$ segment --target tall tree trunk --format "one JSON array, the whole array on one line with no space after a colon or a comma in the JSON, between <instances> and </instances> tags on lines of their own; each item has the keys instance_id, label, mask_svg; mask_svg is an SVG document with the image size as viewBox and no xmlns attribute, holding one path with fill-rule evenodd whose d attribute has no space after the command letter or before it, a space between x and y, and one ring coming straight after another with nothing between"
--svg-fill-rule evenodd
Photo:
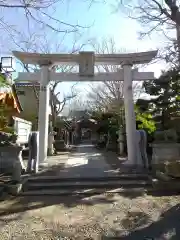
<instances>
[{"instance_id":1,"label":"tall tree trunk","mask_svg":"<svg viewBox=\"0 0 180 240\"><path fill-rule=\"evenodd\" d=\"M52 111L51 115L52 113L52 124L53 130L56 126L57 116L56 109L52 109L51 107L51 113Z\"/></svg>"},{"instance_id":2,"label":"tall tree trunk","mask_svg":"<svg viewBox=\"0 0 180 240\"><path fill-rule=\"evenodd\" d=\"M180 27L177 23L176 25L176 32L177 44L178 58L178 67L180 67Z\"/></svg>"}]
</instances>

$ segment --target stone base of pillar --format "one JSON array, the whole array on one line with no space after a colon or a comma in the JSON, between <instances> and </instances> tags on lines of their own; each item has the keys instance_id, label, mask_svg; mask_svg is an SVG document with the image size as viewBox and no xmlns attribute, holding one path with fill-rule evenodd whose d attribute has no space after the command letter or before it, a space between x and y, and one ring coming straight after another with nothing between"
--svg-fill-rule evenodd
<instances>
[{"instance_id":1,"label":"stone base of pillar","mask_svg":"<svg viewBox=\"0 0 180 240\"><path fill-rule=\"evenodd\" d=\"M39 168L43 168L48 166L48 162L44 162L39 164Z\"/></svg>"},{"instance_id":2,"label":"stone base of pillar","mask_svg":"<svg viewBox=\"0 0 180 240\"><path fill-rule=\"evenodd\" d=\"M132 168L130 167L135 168L141 168L142 166L142 164L138 162L137 163L135 158L134 161L134 162L129 161L128 158L125 158L122 164L125 166L129 167Z\"/></svg>"},{"instance_id":3,"label":"stone base of pillar","mask_svg":"<svg viewBox=\"0 0 180 240\"><path fill-rule=\"evenodd\" d=\"M142 162L140 161L141 159L136 160L135 158L133 162L128 160L128 157L126 161L124 161L124 164L138 166L143 166Z\"/></svg>"},{"instance_id":4,"label":"stone base of pillar","mask_svg":"<svg viewBox=\"0 0 180 240\"><path fill-rule=\"evenodd\" d=\"M124 166L124 170L128 172L129 173L143 173L144 172L144 168L141 166L143 165L133 164L129 161L127 159L122 165L122 170Z\"/></svg>"},{"instance_id":5,"label":"stone base of pillar","mask_svg":"<svg viewBox=\"0 0 180 240\"><path fill-rule=\"evenodd\" d=\"M52 133L50 133L48 137L48 156L52 156L54 153L54 132Z\"/></svg>"},{"instance_id":6,"label":"stone base of pillar","mask_svg":"<svg viewBox=\"0 0 180 240\"><path fill-rule=\"evenodd\" d=\"M48 147L48 151L47 155L49 156L53 156L54 155L54 151L53 147L49 148Z\"/></svg>"},{"instance_id":7,"label":"stone base of pillar","mask_svg":"<svg viewBox=\"0 0 180 240\"><path fill-rule=\"evenodd\" d=\"M127 160L123 162L123 165L126 166L137 166L137 164L130 162L127 158Z\"/></svg>"}]
</instances>

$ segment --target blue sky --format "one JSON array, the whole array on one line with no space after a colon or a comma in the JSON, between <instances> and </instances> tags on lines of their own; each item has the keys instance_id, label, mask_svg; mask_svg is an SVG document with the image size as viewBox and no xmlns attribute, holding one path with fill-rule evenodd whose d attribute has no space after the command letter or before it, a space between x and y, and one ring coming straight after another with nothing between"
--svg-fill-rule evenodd
<instances>
[{"instance_id":1,"label":"blue sky","mask_svg":"<svg viewBox=\"0 0 180 240\"><path fill-rule=\"evenodd\" d=\"M85 25L90 26L93 22L93 26L85 32L81 40L85 42L89 38L96 38L99 43L102 39L111 37L115 40L116 44L116 48L123 52L144 51L157 49L162 43L160 42L164 40L158 36L154 36L153 39L138 40L138 32L140 28L139 24L133 20L129 19L123 15L121 11L114 13L113 10L113 0L111 5L109 4L96 3L89 8L86 1L83 5L82 1L71 1L68 10L64 14L64 18L71 22L75 22L78 20L79 25ZM158 76L162 68L161 64L148 66L147 70L151 71L155 71L155 75ZM78 86L81 90L88 85L79 83ZM69 84L63 83L61 86L63 85L66 90L69 86ZM83 49L87 50L91 50L91 46L87 46ZM71 45L71 38L68 39L69 45Z\"/></svg>"},{"instance_id":2,"label":"blue sky","mask_svg":"<svg viewBox=\"0 0 180 240\"><path fill-rule=\"evenodd\" d=\"M70 0L68 4L63 1L57 4L55 10L51 9L49 12L54 18L58 18L63 21L74 24L77 23L83 26L92 26L87 29L81 29L81 36L78 41L77 44L87 43L87 39L95 38L99 43L103 39L112 37L116 44L116 48L123 52L132 52L152 50L157 49L163 45L163 39L159 36L154 35L152 39L138 40L138 32L140 28L139 24L133 20L128 19L121 11L113 12L114 8L111 6L117 2L109 1L111 4L95 3L89 8L89 0ZM42 29L38 29L37 23L30 22L28 29L26 19L23 15L21 10L13 10L7 10L3 13L6 17L7 20L11 25L16 26L17 32L21 33L18 35L20 43L24 48L28 47L25 43L24 38L29 40L33 39L32 35L41 35L39 40L33 40L36 42L33 47L34 49L38 44L38 49L42 49L40 47L41 43L44 44L44 37L49 43L49 47L53 53L57 51L56 45L61 42L61 47L57 50L63 52L68 50L70 51L74 42L75 34L69 34L64 38L63 38L64 34L53 33L49 30L44 33ZM11 36L10 39L4 32L1 42L1 53L2 55L15 49L17 50L20 48L13 44ZM158 76L163 66L162 64L157 64L148 66L147 70L154 71L156 76ZM59 89L64 90L64 94L68 92L72 84L62 83ZM78 83L78 88L83 91L87 84ZM91 45L86 45L83 50L92 50ZM8 46L7 50L4 46L5 42ZM21 70L17 63L17 71ZM29 32L31 33L31 37L29 37Z\"/></svg>"}]
</instances>

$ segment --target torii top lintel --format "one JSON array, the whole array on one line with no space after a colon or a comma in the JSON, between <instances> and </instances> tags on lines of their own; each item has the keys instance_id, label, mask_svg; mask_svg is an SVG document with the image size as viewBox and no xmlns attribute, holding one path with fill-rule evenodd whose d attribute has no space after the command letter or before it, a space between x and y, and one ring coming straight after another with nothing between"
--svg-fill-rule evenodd
<instances>
[{"instance_id":1,"label":"torii top lintel","mask_svg":"<svg viewBox=\"0 0 180 240\"><path fill-rule=\"evenodd\" d=\"M47 64L79 64L80 60L80 57L85 53L91 53L94 57L94 62L97 64L101 64L116 65L120 65L124 63L139 64L149 63L152 59L156 57L158 51L154 51L140 52L136 53L118 54L95 54L92 52L79 52L79 54L51 54L33 53L25 52L13 51L13 55L22 62L26 64L36 64L40 65Z\"/></svg>"}]
</instances>

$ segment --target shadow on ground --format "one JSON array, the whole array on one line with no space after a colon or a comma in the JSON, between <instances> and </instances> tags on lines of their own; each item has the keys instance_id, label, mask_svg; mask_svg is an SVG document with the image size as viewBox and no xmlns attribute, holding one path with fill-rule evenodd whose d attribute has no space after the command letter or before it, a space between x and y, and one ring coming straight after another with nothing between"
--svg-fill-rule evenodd
<instances>
[{"instance_id":1,"label":"shadow on ground","mask_svg":"<svg viewBox=\"0 0 180 240\"><path fill-rule=\"evenodd\" d=\"M83 205L92 206L98 204L111 204L115 201L113 193L104 193L104 195L102 191L100 195L96 193L94 188L90 189L89 188L87 193L85 188L85 193L79 195L75 193L76 189L72 190L72 194L68 196L33 196L11 197L6 199L11 201L11 205L5 208L0 209L0 218L6 216L16 213L20 214L24 212L29 210L33 210L55 205L62 205L68 208L72 208L78 205ZM64 177L68 175L70 177L87 177L88 174L85 173L85 169L88 170L84 165L69 167L66 170L63 165L59 164L60 165L54 165L43 171L38 174L40 176L45 176L50 175L54 176L59 174ZM88 175L96 181L96 177L103 176L109 176L109 173L105 165L103 171L101 168L95 172L93 166L94 166L93 161L98 161L99 155L87 154L82 152L82 157L84 153L88 159L89 166L88 169L91 173L90 169L92 170L93 174ZM131 192L122 194L120 194L122 197L135 198L143 195L144 193L141 191L135 193ZM114 174L112 169L111 176L118 176L116 172ZM109 189L107 190L114 190L114 187L113 187Z\"/></svg>"},{"instance_id":2,"label":"shadow on ground","mask_svg":"<svg viewBox=\"0 0 180 240\"><path fill-rule=\"evenodd\" d=\"M109 204L114 202L113 196L109 195L110 196L97 196L94 198L90 199L86 198L88 196L78 195L72 195L68 196L30 196L14 197L10 197L10 196L5 198L4 201L1 201L1 206L4 206L0 208L0 220L1 222L1 217L7 216L13 214L20 214L26 211L38 209L43 208L50 206L57 205L57 206L61 204L66 207L68 208L72 208L77 206L78 205L85 205L92 206L98 204ZM10 204L6 205L6 201L10 203ZM10 220L14 220L14 218Z\"/></svg>"},{"instance_id":3,"label":"shadow on ground","mask_svg":"<svg viewBox=\"0 0 180 240\"><path fill-rule=\"evenodd\" d=\"M73 149L72 157L84 157L87 159L87 163L85 164L70 166L66 168L65 163L53 164L37 174L40 176L59 176L63 178L73 178L75 177L82 180L88 177L93 181L100 177L103 178L114 176L118 178L121 173L129 173L136 172L134 168L133 171L131 168L125 167L117 155L110 152L100 151L96 150L95 154L88 150L88 145L86 148L82 148L80 152L77 152ZM114 193L103 194L101 191L101 194L97 194L94 188L90 189L84 189L84 193L78 195L75 193L77 189L72 189L72 194L69 196L39 196L31 197L33 196L17 198L16 202L12 211L21 212L32 209L36 209L48 206L62 204L66 207L72 207L83 204L86 205L94 205L99 203L108 204L114 202L113 197ZM131 199L139 197L144 195L144 191L141 190L137 191L129 191L118 193L121 197L123 197ZM117 187L111 187L107 189L114 191ZM139 168L137 172L141 172L144 170ZM90 198L88 199L84 200L85 196ZM95 198L89 199L95 195ZM151 191L150 194L154 194ZM162 192L161 195L165 195ZM106 190L104 188L104 193ZM99 195L104 195L103 197Z\"/></svg>"},{"instance_id":4,"label":"shadow on ground","mask_svg":"<svg viewBox=\"0 0 180 240\"><path fill-rule=\"evenodd\" d=\"M90 182L97 181L97 179L103 179L105 180L110 177L116 177L117 180L122 173L144 173L144 169L133 169L124 165L123 163L124 161L119 159L117 154L110 152L97 150L92 148L92 145L87 145L87 144L80 147L74 148L70 155L71 161L71 165L65 166L67 164L61 162L54 164L54 162L47 167L49 168L44 169L38 173L38 176L58 176L64 179L77 178L81 180L89 178ZM121 196L131 198L135 198L143 195L142 189L136 192L131 191L122 193ZM92 189L92 191L86 191L86 195L90 196L95 195L94 190L96 189ZM117 189L117 187L112 187L107 190L113 190ZM73 160L76 159L77 163L73 165ZM78 163L78 159L80 159L80 163ZM76 190L74 188L74 193ZM72 192L73 195L73 189Z\"/></svg>"},{"instance_id":5,"label":"shadow on ground","mask_svg":"<svg viewBox=\"0 0 180 240\"><path fill-rule=\"evenodd\" d=\"M91 232L93 236L94 229L89 225L89 236L88 238L84 236L85 232L83 231L76 230L76 225L71 226L71 232L68 227L59 222L56 226L52 225L52 226L46 230L50 231L53 236L57 238L58 237L64 239L92 239L113 240L117 239L122 240L156 240L180 240L180 204L176 204L178 205L172 207L162 214L161 215L158 220L150 223L149 222L150 217L146 214L141 212L128 212L124 219L117 223L123 227L111 228L105 228L107 229L102 228L100 220L96 223L96 227L99 233L98 238L91 238ZM6 213L6 214L1 211L0 216L0 224L3 220L1 222L1 218L11 213ZM17 218L10 218L5 222L7 223L11 221L17 220ZM20 213L19 218L23 217ZM86 231L88 231L88 225ZM43 234L40 231L39 234Z\"/></svg>"},{"instance_id":6,"label":"shadow on ground","mask_svg":"<svg viewBox=\"0 0 180 240\"><path fill-rule=\"evenodd\" d=\"M180 204L176 204L178 205L174 206L161 215L158 221L152 223L146 227L145 227L141 229L131 231L127 236L121 237L122 232L119 232L115 229L110 230L113 232L114 236L110 237L102 236L102 239L108 239L133 240L137 240L135 239L142 240L167 240L179 240L180 238Z\"/></svg>"},{"instance_id":7,"label":"shadow on ground","mask_svg":"<svg viewBox=\"0 0 180 240\"><path fill-rule=\"evenodd\" d=\"M76 189L72 189L72 194L69 196L43 196L11 197L10 200L12 202L11 206L5 209L0 209L0 217L9 215L15 213L21 213L25 211L42 208L48 206L59 205L61 204L68 208L77 206L78 205L88 205L105 204L109 204L114 202L114 194L109 193L103 194L103 192L97 195L94 188L90 189L88 187L88 192L84 191L85 193L78 195L75 193ZM110 156L109 154L102 152L98 151L94 152L82 148L80 152L76 153L75 151L72 151L72 157L84 157L87 159L87 163L82 165L74 166L70 166L66 168L64 163L54 164L50 165L50 166L37 174L40 176L60 176L66 178L78 177L82 179L86 177L90 177L91 181L95 180L100 177L105 178L111 176L118 176L119 172L117 172L117 165L113 168L110 164L110 162L114 164L115 161L120 161L113 156L113 161L107 160ZM121 194L121 196L131 198L135 198L143 195L142 191L134 193L132 192ZM121 168L121 172L127 172L127 169ZM113 187L109 189L107 190L114 190L114 187Z\"/></svg>"},{"instance_id":8,"label":"shadow on ground","mask_svg":"<svg viewBox=\"0 0 180 240\"><path fill-rule=\"evenodd\" d=\"M121 240L136 239L140 240L149 239L163 239L162 234L168 233L172 235L171 238L163 238L166 239L180 239L180 209L179 204L163 214L159 220L144 228L138 230L136 229L148 223L149 218L146 214L139 212L132 213L127 213L126 217L120 222L124 229L131 229L130 235L122 237L123 233L116 229L110 229L111 235L103 233L101 239L123 239ZM33 210L55 205L62 205L68 208L72 208L78 205L82 205L93 206L97 204L111 204L115 202L114 194L112 193L102 195L95 194L94 189L90 189L88 193L84 194L78 195L73 192L70 196L42 196L12 197L8 198L10 205L3 204L3 200L1 203L0 214L0 224L3 220L2 217L17 213L20 218L22 213L29 210ZM87 164L65 168L64 164L61 163L51 166L38 174L42 176L52 175L53 176L58 175L64 177L86 177L88 176L96 179L96 177L118 176L121 172L128 172L131 170L123 166L122 162L119 161L117 154L112 157L111 153L98 151L94 154L83 150L77 155L81 157L85 156L88 159ZM123 197L132 199L143 195L142 191L138 192L131 192L118 194ZM7 222L16 220L16 218L8 217ZM99 160L102 158L104 163ZM75 239L74 237L69 239Z\"/></svg>"},{"instance_id":9,"label":"shadow on ground","mask_svg":"<svg viewBox=\"0 0 180 240\"><path fill-rule=\"evenodd\" d=\"M144 170L146 169L140 168L138 169L131 166L128 166L123 163L125 163L125 159L123 158L119 158L119 157L116 153L102 150L102 151L96 149L91 146L93 145L82 145L81 149L80 147L79 146L72 149L74 150L70 152L69 158L72 158L72 164L65 168L65 164L60 163L56 162L56 164L50 164L46 170L42 172L39 173L39 175L58 175L61 177L70 177L68 178L77 177L83 178L85 177L89 177L93 178L100 177L117 176L123 173L146 173L148 172ZM78 159L80 159L80 162L83 158L87 161L83 163L78 163L73 165L73 158L77 160ZM61 158L62 154L60 154ZM79 151L76 150L80 149Z\"/></svg>"}]
</instances>

